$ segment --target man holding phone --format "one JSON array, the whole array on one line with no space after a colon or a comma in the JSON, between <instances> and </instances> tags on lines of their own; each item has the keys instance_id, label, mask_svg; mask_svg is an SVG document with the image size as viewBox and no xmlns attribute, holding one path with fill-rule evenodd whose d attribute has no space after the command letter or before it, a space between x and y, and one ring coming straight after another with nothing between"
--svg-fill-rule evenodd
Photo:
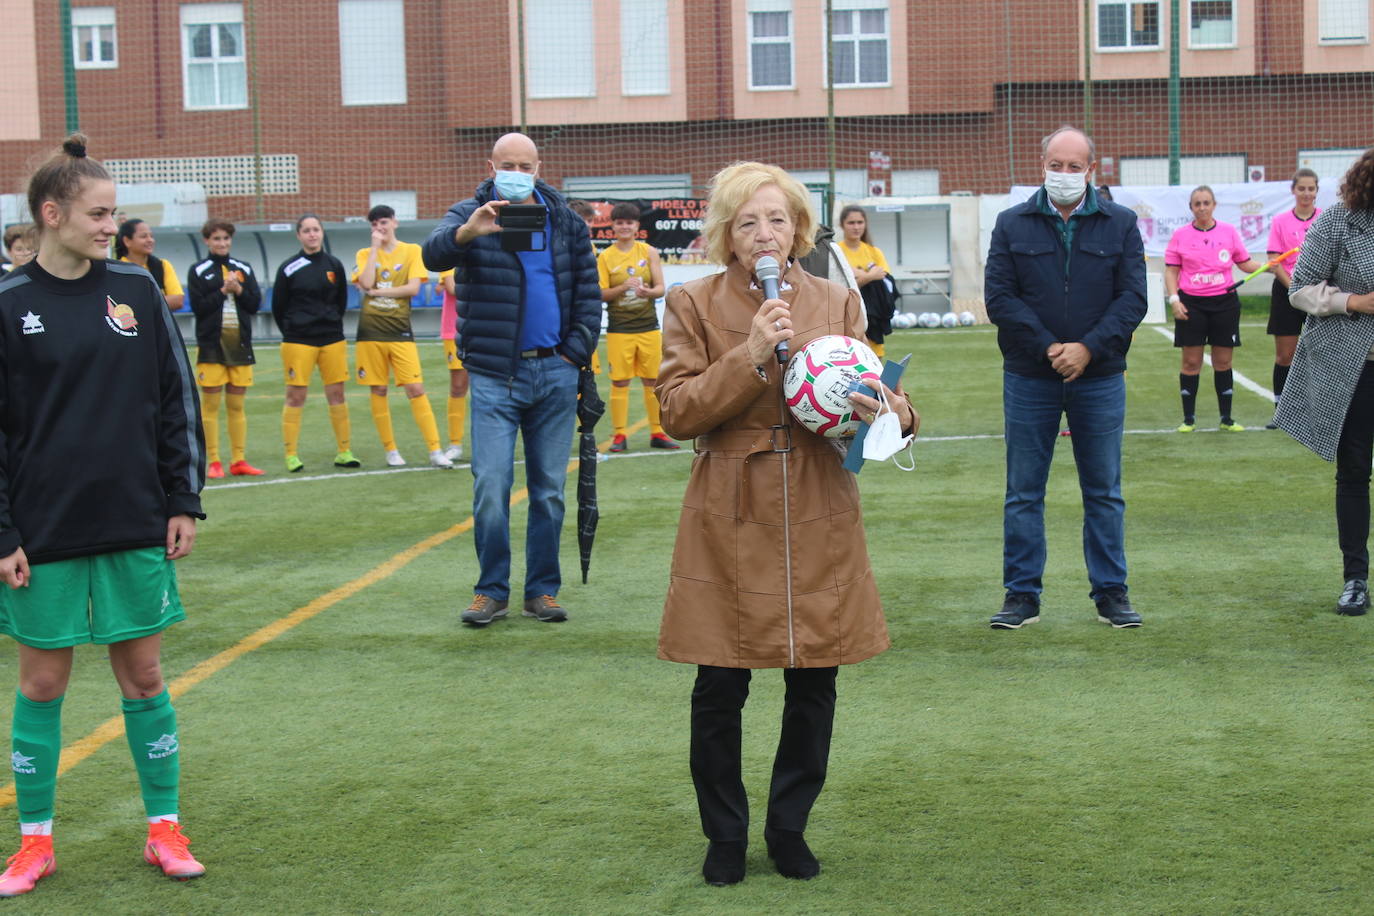
<instances>
[{"instance_id":1,"label":"man holding phone","mask_svg":"<svg viewBox=\"0 0 1374 916\"><path fill-rule=\"evenodd\" d=\"M480 569L472 603L462 614L462 622L480 627L506 615L510 594L509 499L514 477L514 449L517 433L522 433L529 498L523 614L547 623L567 620L567 611L556 601L561 582L558 552L564 513L564 487L573 434L579 370L588 365L600 329L601 291L587 227L554 189L538 179L539 159L536 145L524 134L510 133L497 140L488 163L490 175L470 198L454 205L423 245L424 264L432 271L454 268L459 309L458 354L470 377L474 539ZM502 227L502 210L519 205L519 226Z\"/></svg>"}]
</instances>

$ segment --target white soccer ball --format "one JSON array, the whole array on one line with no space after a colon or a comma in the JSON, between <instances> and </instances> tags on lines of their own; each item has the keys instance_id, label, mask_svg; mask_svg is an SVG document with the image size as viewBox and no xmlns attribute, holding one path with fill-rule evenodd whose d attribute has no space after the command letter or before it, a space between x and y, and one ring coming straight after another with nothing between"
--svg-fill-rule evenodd
<instances>
[{"instance_id":1,"label":"white soccer ball","mask_svg":"<svg viewBox=\"0 0 1374 916\"><path fill-rule=\"evenodd\" d=\"M959 326L959 318L954 312L947 312L942 315L940 321L941 325L945 328L953 328Z\"/></svg>"},{"instance_id":2,"label":"white soccer ball","mask_svg":"<svg viewBox=\"0 0 1374 916\"><path fill-rule=\"evenodd\" d=\"M905 323L905 317L904 313L895 313L891 319L891 325L893 329L904 329L909 326Z\"/></svg>"},{"instance_id":3,"label":"white soccer ball","mask_svg":"<svg viewBox=\"0 0 1374 916\"><path fill-rule=\"evenodd\" d=\"M971 311L964 311L959 314L959 323L963 326L971 326L976 323L976 319L974 315Z\"/></svg>"},{"instance_id":4,"label":"white soccer ball","mask_svg":"<svg viewBox=\"0 0 1374 916\"><path fill-rule=\"evenodd\" d=\"M925 312L920 315L919 322L920 326L926 328L934 328L939 327L940 321L939 315L933 312Z\"/></svg>"},{"instance_id":5,"label":"white soccer ball","mask_svg":"<svg viewBox=\"0 0 1374 916\"><path fill-rule=\"evenodd\" d=\"M797 421L811 431L830 438L850 438L857 432L861 423L848 396L854 383L863 378L880 379L881 363L875 353L862 341L842 335L829 335L812 340L792 356L785 371L783 383L786 402Z\"/></svg>"},{"instance_id":6,"label":"white soccer ball","mask_svg":"<svg viewBox=\"0 0 1374 916\"><path fill-rule=\"evenodd\" d=\"M919 320L920 316L914 312L907 312L903 315L909 323L908 323L907 327L914 328L919 326Z\"/></svg>"}]
</instances>

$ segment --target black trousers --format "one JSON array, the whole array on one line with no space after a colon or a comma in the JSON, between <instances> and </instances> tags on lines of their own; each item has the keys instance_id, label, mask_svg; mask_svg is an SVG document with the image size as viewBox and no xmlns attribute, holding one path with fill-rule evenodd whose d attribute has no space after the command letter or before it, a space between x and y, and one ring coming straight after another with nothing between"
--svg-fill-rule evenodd
<instances>
[{"instance_id":1,"label":"black trousers","mask_svg":"<svg viewBox=\"0 0 1374 916\"><path fill-rule=\"evenodd\" d=\"M1374 364L1366 362L1348 409L1337 451L1335 501L1339 545L1343 556L1344 579L1368 579L1369 566L1368 541L1370 526L1370 506L1369 487L1371 475L1371 463L1374 458Z\"/></svg>"},{"instance_id":2,"label":"black trousers","mask_svg":"<svg viewBox=\"0 0 1374 916\"><path fill-rule=\"evenodd\" d=\"M705 836L716 842L747 841L749 819L748 803L741 771L741 713L748 696L751 670L700 666L692 695L690 765ZM836 699L836 667L784 669L785 696L781 733L773 768L766 825L776 830L804 831L812 807L822 789L826 775Z\"/></svg>"}]
</instances>

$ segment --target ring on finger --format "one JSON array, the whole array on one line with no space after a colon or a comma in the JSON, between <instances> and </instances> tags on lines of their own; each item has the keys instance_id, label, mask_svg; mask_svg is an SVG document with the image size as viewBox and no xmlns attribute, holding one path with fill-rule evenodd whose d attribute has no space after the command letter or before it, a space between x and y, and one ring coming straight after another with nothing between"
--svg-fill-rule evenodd
<instances>
[{"instance_id":1,"label":"ring on finger","mask_svg":"<svg viewBox=\"0 0 1374 916\"><path fill-rule=\"evenodd\" d=\"M775 330L782 331L782 326L780 320L774 321Z\"/></svg>"}]
</instances>

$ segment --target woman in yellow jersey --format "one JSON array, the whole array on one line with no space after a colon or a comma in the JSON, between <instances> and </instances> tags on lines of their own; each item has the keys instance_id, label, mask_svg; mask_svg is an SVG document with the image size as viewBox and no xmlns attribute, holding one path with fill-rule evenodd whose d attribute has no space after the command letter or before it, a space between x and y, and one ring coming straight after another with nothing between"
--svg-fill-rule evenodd
<instances>
[{"instance_id":1,"label":"woman in yellow jersey","mask_svg":"<svg viewBox=\"0 0 1374 916\"><path fill-rule=\"evenodd\" d=\"M662 339L655 302L666 290L659 251L637 238L640 227L638 206L629 202L620 202L613 208L611 216L616 238L598 257L598 273L608 317L606 337L612 387L610 401L613 435L610 452L624 452L627 446L629 387L633 378L641 378L646 412L650 426L650 447L671 450L680 448L665 432L660 421L659 403L654 391L662 353Z\"/></svg>"},{"instance_id":2,"label":"woman in yellow jersey","mask_svg":"<svg viewBox=\"0 0 1374 916\"><path fill-rule=\"evenodd\" d=\"M881 282L890 271L888 264L882 251L872 243L868 230L866 214L863 208L857 205L848 205L841 210L840 223L843 234L842 250L853 271L861 293L872 283ZM875 326L874 317L870 313L867 333L869 344L880 358L884 356L883 335ZM864 298L866 306L870 297L865 294Z\"/></svg>"},{"instance_id":3,"label":"woman in yellow jersey","mask_svg":"<svg viewBox=\"0 0 1374 916\"><path fill-rule=\"evenodd\" d=\"M155 240L150 226L142 219L133 218L125 221L119 227L115 243L115 255L120 260L134 264L148 270L163 293L169 308L174 311L181 309L184 303L184 292L175 270L169 262L153 255Z\"/></svg>"}]
</instances>

